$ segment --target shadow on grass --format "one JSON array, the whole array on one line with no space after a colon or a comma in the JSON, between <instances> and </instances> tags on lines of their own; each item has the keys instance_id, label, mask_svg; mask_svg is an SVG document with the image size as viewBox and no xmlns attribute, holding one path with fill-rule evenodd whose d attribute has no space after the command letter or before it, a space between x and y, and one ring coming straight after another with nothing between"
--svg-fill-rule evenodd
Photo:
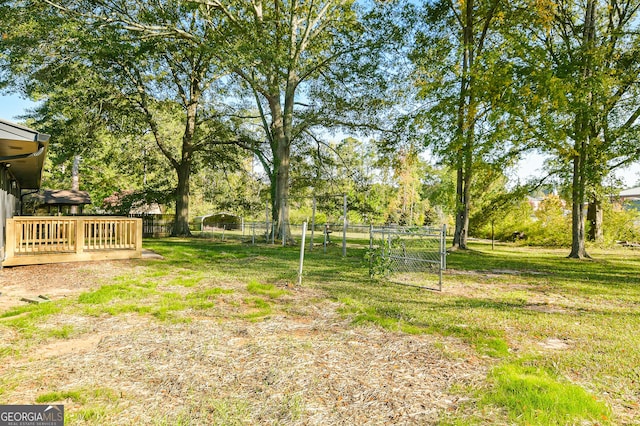
<instances>
[{"instance_id":1,"label":"shadow on grass","mask_svg":"<svg viewBox=\"0 0 640 426\"><path fill-rule=\"evenodd\" d=\"M640 255L623 258L617 256L613 259L605 258L578 260L561 257L559 251L545 251L538 249L514 248L510 250L502 248L498 251L472 250L449 253L447 260L448 268L453 270L476 271L483 271L510 270L519 272L524 276L546 276L554 284L558 285L569 284L573 287L580 287L581 292L602 294L609 292L618 295L632 289L637 289L640 284Z\"/></svg>"}]
</instances>

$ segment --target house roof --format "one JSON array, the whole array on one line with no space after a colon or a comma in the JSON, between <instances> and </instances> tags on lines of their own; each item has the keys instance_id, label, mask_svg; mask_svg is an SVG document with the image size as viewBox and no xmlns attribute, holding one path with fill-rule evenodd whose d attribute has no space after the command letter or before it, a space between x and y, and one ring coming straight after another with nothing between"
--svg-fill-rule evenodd
<instances>
[{"instance_id":1,"label":"house roof","mask_svg":"<svg viewBox=\"0 0 640 426\"><path fill-rule=\"evenodd\" d=\"M620 198L628 198L626 199L633 198L640 198L640 187L636 187L630 189L624 190L619 193Z\"/></svg>"},{"instance_id":2,"label":"house roof","mask_svg":"<svg viewBox=\"0 0 640 426\"><path fill-rule=\"evenodd\" d=\"M92 203L89 193L85 191L73 190L45 190L37 196L41 203L45 205L83 205Z\"/></svg>"},{"instance_id":3,"label":"house roof","mask_svg":"<svg viewBox=\"0 0 640 426\"><path fill-rule=\"evenodd\" d=\"M6 164L9 168L10 173L15 178L22 189L36 189L40 187L43 167L46 154L46 150L48 145L49 135L41 133L31 129L0 118L0 164Z\"/></svg>"}]
</instances>

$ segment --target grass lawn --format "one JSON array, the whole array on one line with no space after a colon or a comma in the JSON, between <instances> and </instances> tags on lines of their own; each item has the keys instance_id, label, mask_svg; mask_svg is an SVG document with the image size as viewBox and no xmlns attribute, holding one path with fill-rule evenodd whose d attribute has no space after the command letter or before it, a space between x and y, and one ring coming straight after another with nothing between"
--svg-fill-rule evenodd
<instances>
[{"instance_id":1,"label":"grass lawn","mask_svg":"<svg viewBox=\"0 0 640 426\"><path fill-rule=\"evenodd\" d=\"M1 404L64 403L68 424L428 424L638 424L640 415L640 251L590 249L594 260L578 261L566 259L567 250L545 249L472 243L470 251L449 254L442 293L369 279L364 248L350 247L346 258L341 258L341 246L307 253L302 288L295 287L299 249L204 240L159 239L145 241L144 246L164 256L163 260L110 262L114 274L93 278L90 286L43 304L18 306L0 312L0 400ZM97 262L86 267L87 278L101 267Z\"/></svg>"}]
</instances>

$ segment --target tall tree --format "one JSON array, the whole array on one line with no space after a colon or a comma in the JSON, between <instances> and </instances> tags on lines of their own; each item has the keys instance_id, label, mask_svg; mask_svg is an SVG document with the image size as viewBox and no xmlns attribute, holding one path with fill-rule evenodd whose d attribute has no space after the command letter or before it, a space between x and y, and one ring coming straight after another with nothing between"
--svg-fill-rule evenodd
<instances>
[{"instance_id":1,"label":"tall tree","mask_svg":"<svg viewBox=\"0 0 640 426\"><path fill-rule=\"evenodd\" d=\"M518 61L524 65L524 79L530 82L531 115L527 122L538 130L543 149L552 154L570 177L572 206L572 245L569 257L574 258L588 257L585 246L585 216L587 202L592 202L594 209L591 213L597 233L597 207L603 194L602 181L614 169L637 159L640 152L636 140L640 132L640 106L637 101L640 87L640 23L639 16L640 2L636 0L587 0L583 2L572 0L558 0L545 4L546 12L540 15L545 19L531 19L535 24L522 33L524 49Z\"/></svg>"},{"instance_id":2,"label":"tall tree","mask_svg":"<svg viewBox=\"0 0 640 426\"><path fill-rule=\"evenodd\" d=\"M453 248L466 248L472 202L472 193L477 167L484 163L506 163L520 152L511 149L516 141L505 132L506 114L502 105L503 85L508 85L509 74L501 55L505 41L499 29L505 26L510 18L510 3L502 0L464 0L457 2L442 0L427 3L425 16L426 28L418 34L416 48L411 56L416 66L416 80L420 96L426 103L419 116L429 144L448 166L456 170L456 200Z\"/></svg>"},{"instance_id":3,"label":"tall tree","mask_svg":"<svg viewBox=\"0 0 640 426\"><path fill-rule=\"evenodd\" d=\"M288 228L292 149L296 144L313 143L320 139L314 128L327 128L363 121L348 116L352 109L364 108L355 77L367 72L371 77L372 49L371 37L366 34L360 16L364 11L352 0L325 0L317 2L283 2L275 1L238 2L234 8L221 8L229 23L230 38L236 41L233 49L224 54L234 60L228 67L236 77L239 98L253 98L254 108L258 113L262 132L261 143L253 142L251 148L262 161L271 182L272 211L279 235L290 235ZM327 112L328 105L333 111ZM354 64L360 64L359 70Z\"/></svg>"},{"instance_id":4,"label":"tall tree","mask_svg":"<svg viewBox=\"0 0 640 426\"><path fill-rule=\"evenodd\" d=\"M247 107L256 112L258 132L251 126L252 120L247 119L238 124L237 142L255 153L264 167L271 182L272 213L279 235L291 235L288 231L291 149L297 143L316 140L318 134L312 129L338 125L348 127L355 117L343 112L355 109L363 111L373 92L369 90L363 97L353 84L357 75L364 73L372 74L375 55L371 51L373 35L367 33L359 20L366 11L353 0L327 0L316 2L247 1L241 0L226 4L201 0L178 2L183 8L197 10L200 21L189 29L160 15L145 14L146 21L127 13L124 7L112 5L127 2L112 0L99 3L109 5L109 14L100 15L103 21L118 21L122 27L139 32L145 37L180 40L200 46L206 45L220 67L228 73L226 81L233 90L234 103L240 104L245 119ZM328 92L336 95L331 103L332 112L327 113L326 100ZM362 114L355 119L372 122L372 118Z\"/></svg>"},{"instance_id":5,"label":"tall tree","mask_svg":"<svg viewBox=\"0 0 640 426\"><path fill-rule=\"evenodd\" d=\"M91 75L96 84L108 87L113 94L94 101L104 104L117 101L120 111L110 117L109 126L116 126L123 110L138 117L138 134L151 133L157 147L175 171L177 178L175 194L176 212L173 235L190 235L188 226L190 179L195 156L217 144L228 144L224 127L217 118L215 99L219 98L220 87L216 85L222 75L209 45L176 38L146 37L129 21L144 25L154 25L159 20L177 32L188 33L202 41L207 40L213 29L209 26L203 25L198 8L177 2L164 3L160 2L143 3L115 1L84 1L61 3L46 1L36 4L22 5L20 1L9 2L10 11L20 25L6 29L4 36L6 49L10 52L4 65L10 73L21 75L25 82L46 81L51 85L79 87L71 76ZM164 125L167 115L180 117L182 130L178 134ZM36 39L25 37L25 30L34 25L43 26ZM59 75L60 79L52 79L50 75ZM44 58L41 64L33 58Z\"/></svg>"}]
</instances>

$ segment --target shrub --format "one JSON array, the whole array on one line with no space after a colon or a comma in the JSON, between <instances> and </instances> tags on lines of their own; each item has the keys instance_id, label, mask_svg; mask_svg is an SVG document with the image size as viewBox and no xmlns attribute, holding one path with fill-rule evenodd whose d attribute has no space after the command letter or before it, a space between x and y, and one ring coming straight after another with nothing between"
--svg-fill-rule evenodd
<instances>
[{"instance_id":1,"label":"shrub","mask_svg":"<svg viewBox=\"0 0 640 426\"><path fill-rule=\"evenodd\" d=\"M603 227L604 245L609 246L614 245L617 241L640 242L640 227L638 223L640 218L637 210L630 210L616 209L610 204L606 204L603 209Z\"/></svg>"}]
</instances>

